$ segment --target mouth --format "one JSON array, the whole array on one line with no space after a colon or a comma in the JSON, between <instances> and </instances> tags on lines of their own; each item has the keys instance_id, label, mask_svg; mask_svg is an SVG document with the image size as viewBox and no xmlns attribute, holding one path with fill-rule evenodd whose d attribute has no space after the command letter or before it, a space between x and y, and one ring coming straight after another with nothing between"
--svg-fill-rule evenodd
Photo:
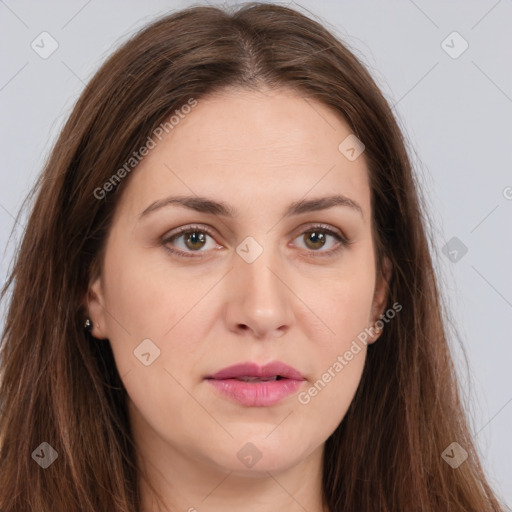
<instances>
[{"instance_id":1,"label":"mouth","mask_svg":"<svg viewBox=\"0 0 512 512\"><path fill-rule=\"evenodd\" d=\"M261 367L255 363L244 363L228 367L212 375L206 377L205 380L213 386L223 396L242 405L250 407L268 407L276 404L295 392L306 380L299 371L281 362L273 362Z\"/></svg>"},{"instance_id":2,"label":"mouth","mask_svg":"<svg viewBox=\"0 0 512 512\"><path fill-rule=\"evenodd\" d=\"M302 374L296 369L280 361L274 361L262 366L252 362L242 363L233 365L223 369L212 375L205 377L208 379L222 380L229 379L248 379L271 380L291 379L292 380L305 380Z\"/></svg>"},{"instance_id":3,"label":"mouth","mask_svg":"<svg viewBox=\"0 0 512 512\"><path fill-rule=\"evenodd\" d=\"M286 377L279 376L281 375L275 375L277 376L263 378L247 376L236 377L232 378L234 379L245 382L259 382L274 381L281 380Z\"/></svg>"}]
</instances>

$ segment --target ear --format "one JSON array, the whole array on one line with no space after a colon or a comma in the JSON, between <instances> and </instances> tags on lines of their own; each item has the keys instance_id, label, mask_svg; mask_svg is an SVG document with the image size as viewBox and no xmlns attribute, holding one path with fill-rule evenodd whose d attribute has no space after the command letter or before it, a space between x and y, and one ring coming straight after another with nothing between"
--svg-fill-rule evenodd
<instances>
[{"instance_id":1,"label":"ear","mask_svg":"<svg viewBox=\"0 0 512 512\"><path fill-rule=\"evenodd\" d=\"M84 304L87 317L92 321L93 327L91 332L92 336L98 339L107 339L106 320L106 311L103 305L105 303L101 277L99 275L90 285L84 300Z\"/></svg>"},{"instance_id":2,"label":"ear","mask_svg":"<svg viewBox=\"0 0 512 512\"><path fill-rule=\"evenodd\" d=\"M370 326L375 326L375 324L381 317L384 314L389 292L389 286L392 274L392 266L391 262L387 256L384 255L380 271L378 269L372 305L372 309L370 321ZM377 332L368 342L370 344L376 341L380 335L381 332Z\"/></svg>"}]
</instances>

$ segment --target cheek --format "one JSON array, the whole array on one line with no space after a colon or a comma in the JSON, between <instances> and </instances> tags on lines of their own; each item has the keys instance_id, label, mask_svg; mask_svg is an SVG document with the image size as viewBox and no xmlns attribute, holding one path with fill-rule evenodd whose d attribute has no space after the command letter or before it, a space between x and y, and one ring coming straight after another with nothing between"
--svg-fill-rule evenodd
<instances>
[{"instance_id":1,"label":"cheek","mask_svg":"<svg viewBox=\"0 0 512 512\"><path fill-rule=\"evenodd\" d=\"M140 414L140 418L163 431L188 431L191 421L204 422L204 412L187 392L190 369L202 350L192 334L198 326L197 312L202 309L193 307L213 284L200 283L196 286L190 286L194 279L180 278L181 273L171 279L168 268L161 263L145 259L133 251L121 259L118 251L111 252L105 262L105 273L108 277L105 288L105 293L109 338L117 368L132 404ZM179 415L174 414L176 410L180 411Z\"/></svg>"},{"instance_id":2,"label":"cheek","mask_svg":"<svg viewBox=\"0 0 512 512\"><path fill-rule=\"evenodd\" d=\"M331 360L335 353L346 350L353 339L369 326L374 290L374 284L373 260L361 254L360 258L353 257L338 275L323 280L323 286L313 294L310 292L306 295L308 304L317 317L321 320L320 328L316 328L309 333L311 339L315 341L324 364ZM310 314L310 318L314 317Z\"/></svg>"},{"instance_id":3,"label":"cheek","mask_svg":"<svg viewBox=\"0 0 512 512\"><path fill-rule=\"evenodd\" d=\"M315 361L313 376L306 389L297 395L300 411L308 418L315 418L314 422L317 434L327 438L337 427L347 413L359 385L365 362L367 349L364 339L366 335L364 329L368 327L368 317L371 305L372 293L371 283L365 283L364 279L360 281L340 282L338 286L330 290L328 294L330 300L318 304L318 311L323 310L325 322L335 332L321 335L311 333L310 338L314 343L315 350L313 356Z\"/></svg>"},{"instance_id":4,"label":"cheek","mask_svg":"<svg viewBox=\"0 0 512 512\"><path fill-rule=\"evenodd\" d=\"M200 325L206 325L212 314L211 303L209 310L204 311L203 296L206 302L212 299L205 296L219 278L217 276L195 275L193 271L174 269L164 257L152 258L142 251L129 250L121 251L120 246L113 246L105 261L105 299L106 319L110 342L121 377L133 368L137 372L145 365L135 356L150 352L149 358L155 362L147 367L173 370L179 360L179 367L192 366L193 360L199 357L203 348L199 342L204 336L193 333L200 333Z\"/></svg>"},{"instance_id":5,"label":"cheek","mask_svg":"<svg viewBox=\"0 0 512 512\"><path fill-rule=\"evenodd\" d=\"M352 266L350 270L329 281L329 285L320 293L310 299L311 308L322 320L321 330L310 330L309 339L313 340L315 348L315 366L314 377L308 388L298 396L298 401L311 417L323 418L320 428L327 433L335 429L345 415L352 401L360 381L365 362L367 347L365 341L369 339L366 329L370 326L369 321L373 297L374 277L372 270L373 262L371 258L362 258Z\"/></svg>"},{"instance_id":6,"label":"cheek","mask_svg":"<svg viewBox=\"0 0 512 512\"><path fill-rule=\"evenodd\" d=\"M179 276L175 273L171 274L164 258L155 259L148 256L148 251L137 249L126 240L113 239L105 263L105 294L108 308L111 313L110 323L113 329L118 329L120 323L132 335L158 338L172 326L173 319L172 314L186 298L187 288L180 285Z\"/></svg>"}]
</instances>

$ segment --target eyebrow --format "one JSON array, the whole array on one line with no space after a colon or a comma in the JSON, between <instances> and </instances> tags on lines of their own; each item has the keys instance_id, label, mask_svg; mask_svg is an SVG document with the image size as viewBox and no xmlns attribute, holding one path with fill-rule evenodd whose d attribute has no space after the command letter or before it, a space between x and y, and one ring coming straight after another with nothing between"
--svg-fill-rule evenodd
<instances>
[{"instance_id":1,"label":"eyebrow","mask_svg":"<svg viewBox=\"0 0 512 512\"><path fill-rule=\"evenodd\" d=\"M231 218L235 218L239 216L239 212L231 206L223 202L200 196L173 196L158 200L149 205L140 215L139 220L152 212L167 206L174 205L181 206L202 213L206 213ZM363 216L363 212L361 206L355 201L343 195L338 195L340 194L306 200L302 200L291 203L286 209L283 216L288 217L305 213L318 211L328 209L337 206L349 207Z\"/></svg>"}]
</instances>

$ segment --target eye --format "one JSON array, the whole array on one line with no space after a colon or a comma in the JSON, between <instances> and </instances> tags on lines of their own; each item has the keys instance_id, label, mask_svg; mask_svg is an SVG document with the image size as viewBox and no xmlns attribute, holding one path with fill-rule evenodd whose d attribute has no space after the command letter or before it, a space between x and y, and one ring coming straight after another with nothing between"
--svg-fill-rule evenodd
<instances>
[{"instance_id":1,"label":"eye","mask_svg":"<svg viewBox=\"0 0 512 512\"><path fill-rule=\"evenodd\" d=\"M210 249L218 247L213 240L214 235L206 226L192 225L180 227L179 229L169 236L165 237L161 242L168 251L180 257L202 257L202 253L206 252ZM309 256L331 256L348 246L351 242L337 232L325 225L313 225L293 240L302 238L305 242L305 250L311 253ZM335 242L330 245L334 245L334 249L322 250L326 245L329 246L328 239L333 238ZM208 249L208 238L212 238L212 242ZM181 247L175 248L181 244L176 242L182 239Z\"/></svg>"},{"instance_id":2,"label":"eye","mask_svg":"<svg viewBox=\"0 0 512 512\"><path fill-rule=\"evenodd\" d=\"M306 250L313 253L313 256L331 256L337 253L344 248L352 243L339 233L327 226L323 225L315 225L310 227L295 239L304 241ZM334 246L334 248L323 250L326 246L329 247L328 238L334 239L334 242L331 241L331 247Z\"/></svg>"},{"instance_id":3,"label":"eye","mask_svg":"<svg viewBox=\"0 0 512 512\"><path fill-rule=\"evenodd\" d=\"M199 250L206 246L207 238L209 237L213 239L213 235L210 230L203 226L197 226L196 225L180 227L175 233L170 236L165 238L162 243L168 251L179 256L188 257L201 257L201 255L192 254L199 252L206 252L203 250ZM176 249L169 247L169 244L175 245L175 241L182 238L185 245L186 246ZM193 253L186 252L189 250Z\"/></svg>"}]
</instances>

